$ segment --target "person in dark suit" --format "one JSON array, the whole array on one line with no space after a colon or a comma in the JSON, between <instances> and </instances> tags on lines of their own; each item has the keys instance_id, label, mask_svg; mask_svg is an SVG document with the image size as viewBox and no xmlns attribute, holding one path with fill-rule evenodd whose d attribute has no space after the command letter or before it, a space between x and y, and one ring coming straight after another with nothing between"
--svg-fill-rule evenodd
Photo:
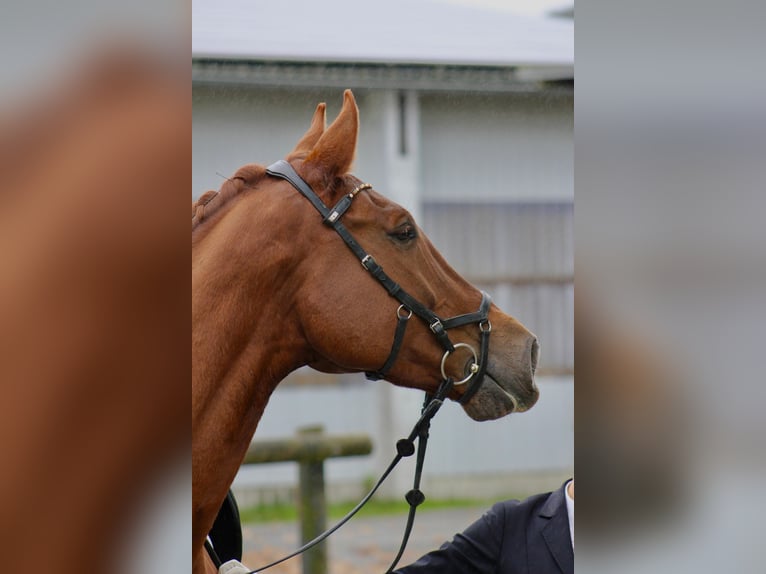
<instances>
[{"instance_id":1,"label":"person in dark suit","mask_svg":"<svg viewBox=\"0 0 766 574\"><path fill-rule=\"evenodd\" d=\"M428 553L412 564L396 570L394 574L489 574L574 574L574 540L573 531L574 509L574 481L570 480L555 491L531 496L523 501L509 500L497 503L479 519L438 549Z\"/></svg>"}]
</instances>

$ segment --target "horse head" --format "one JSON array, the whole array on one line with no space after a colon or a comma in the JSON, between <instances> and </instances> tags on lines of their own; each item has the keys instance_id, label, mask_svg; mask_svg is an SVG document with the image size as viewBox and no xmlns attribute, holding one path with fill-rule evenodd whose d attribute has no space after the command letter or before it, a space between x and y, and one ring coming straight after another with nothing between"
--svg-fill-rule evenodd
<instances>
[{"instance_id":1,"label":"horse head","mask_svg":"<svg viewBox=\"0 0 766 574\"><path fill-rule=\"evenodd\" d=\"M324 103L318 106L310 127L287 158L267 168L251 164L242 168L216 192L206 193L192 205L192 413L193 443L193 541L195 574L205 570L202 545L240 464L272 391L287 374L305 364L324 372L367 372L396 384L432 392L449 388L449 397L459 401L472 419L487 420L532 408L539 395L533 379L539 350L536 337L453 270L404 208L392 202L349 172L355 152L359 125L358 109L350 90L345 92L342 110L331 126L326 127Z\"/></svg>"},{"instance_id":2,"label":"horse head","mask_svg":"<svg viewBox=\"0 0 766 574\"><path fill-rule=\"evenodd\" d=\"M482 381L462 407L475 420L493 419L534 406L539 394L533 379L538 355L538 340L521 323L489 302L448 264L407 211L349 173L355 153L359 123L357 106L350 90L345 91L342 110L332 124L325 129L325 104L318 105L311 126L285 160L326 206L341 205L343 227L373 261L374 269L359 264L362 256L349 250L332 226L324 225L319 212L286 181L275 182L280 194L291 198L295 220L289 243L298 252L290 277L294 312L311 351L306 364L323 372L373 371L395 384L433 392L445 375L459 382L468 378L481 360L482 332L491 330ZM456 346L449 353L431 325L431 317L418 315L417 303L441 319L473 313L484 303L485 314L449 329L448 340ZM455 385L449 396L457 401L465 397L469 385ZM413 312L417 312L395 344L397 325ZM416 301L410 305L391 293L397 287ZM390 281L383 285L375 270L381 268ZM399 345L398 352L392 355L393 345ZM379 372L388 361L386 373Z\"/></svg>"}]
</instances>

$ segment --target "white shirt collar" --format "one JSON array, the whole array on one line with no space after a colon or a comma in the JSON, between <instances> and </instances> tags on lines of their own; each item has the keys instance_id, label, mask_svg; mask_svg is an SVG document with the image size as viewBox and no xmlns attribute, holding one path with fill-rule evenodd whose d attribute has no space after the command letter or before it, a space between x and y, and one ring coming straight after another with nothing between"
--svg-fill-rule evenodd
<instances>
[{"instance_id":1,"label":"white shirt collar","mask_svg":"<svg viewBox=\"0 0 766 574\"><path fill-rule=\"evenodd\" d=\"M569 485L572 481L571 480L565 485L564 490L565 494L567 511L569 523L570 536L573 549L574 549L574 500L569 494L568 489Z\"/></svg>"}]
</instances>

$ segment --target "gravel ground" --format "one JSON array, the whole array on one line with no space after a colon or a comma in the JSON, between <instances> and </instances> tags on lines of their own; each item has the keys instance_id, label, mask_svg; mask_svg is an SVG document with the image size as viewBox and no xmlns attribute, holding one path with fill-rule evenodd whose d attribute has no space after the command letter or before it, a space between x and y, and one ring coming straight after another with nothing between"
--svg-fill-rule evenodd
<instances>
[{"instance_id":1,"label":"gravel ground","mask_svg":"<svg viewBox=\"0 0 766 574\"><path fill-rule=\"evenodd\" d=\"M398 550L406 521L406 514L392 516L356 517L335 533L328 539L329 574L383 574L390 564ZM478 506L469 508L430 510L420 508L416 516L414 528L407 548L399 564L404 565L413 562L423 554L437 547L480 517L487 507ZM293 522L286 523L275 522L264 524L251 524L243 526L244 548L243 563L251 568L256 568L290 553L298 547L298 524ZM302 574L302 564L300 556L266 570L271 574Z\"/></svg>"}]
</instances>

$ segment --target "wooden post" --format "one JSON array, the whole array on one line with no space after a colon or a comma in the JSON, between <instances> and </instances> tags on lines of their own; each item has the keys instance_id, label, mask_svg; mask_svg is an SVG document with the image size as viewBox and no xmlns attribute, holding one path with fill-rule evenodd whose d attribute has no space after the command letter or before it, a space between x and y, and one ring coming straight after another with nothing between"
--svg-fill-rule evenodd
<instances>
[{"instance_id":1,"label":"wooden post","mask_svg":"<svg viewBox=\"0 0 766 574\"><path fill-rule=\"evenodd\" d=\"M299 462L299 499L301 519L300 523L301 545L312 540L326 529L327 516L325 494L324 467L324 458L315 459L309 456ZM302 574L327 574L328 568L327 546L325 541L303 553ZM315 446L321 438L324 430L322 426L313 426L299 429L298 434L304 441L310 450L313 442Z\"/></svg>"},{"instance_id":2,"label":"wooden post","mask_svg":"<svg viewBox=\"0 0 766 574\"><path fill-rule=\"evenodd\" d=\"M298 429L295 436L283 439L269 439L253 441L245 457L243 464L260 464L293 461L299 463L299 495L300 531L301 545L313 539L326 529L327 518L324 473L324 460L328 458L367 455L372 451L372 443L368 436L361 434L337 435L326 435L322 426L311 426ZM302 557L303 574L328 574L328 559L326 541L305 552Z\"/></svg>"}]
</instances>

